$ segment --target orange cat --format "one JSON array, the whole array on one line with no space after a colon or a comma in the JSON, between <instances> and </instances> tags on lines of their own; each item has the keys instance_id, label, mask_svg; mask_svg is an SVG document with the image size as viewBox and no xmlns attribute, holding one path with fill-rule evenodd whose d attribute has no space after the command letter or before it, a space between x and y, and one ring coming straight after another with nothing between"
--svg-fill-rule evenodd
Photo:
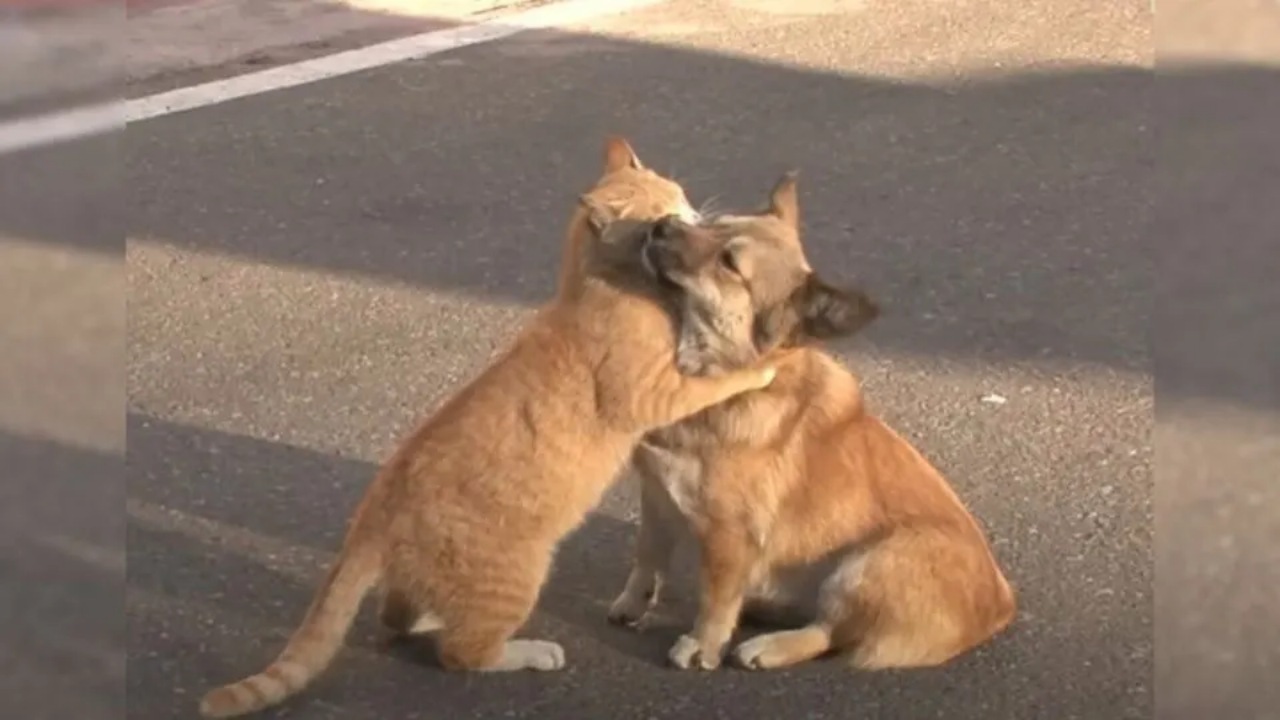
<instances>
[{"instance_id":1,"label":"orange cat","mask_svg":"<svg viewBox=\"0 0 1280 720\"><path fill-rule=\"evenodd\" d=\"M404 633L436 632L440 658L445 668L472 670L559 669L565 662L562 647L548 640L512 639L533 610L559 541L579 524L625 465L644 434L743 392L767 387L775 375L771 368L752 367L712 377L685 377L675 368L674 288L657 282L642 260L646 246L655 240L676 245L693 240L701 230L672 219L657 222L628 219L607 173L600 186L585 196L571 224L569 241L579 254L578 279L530 322L508 352L418 428L378 473L353 517L341 553L303 621L280 656L261 673L209 692L200 705L205 718L233 717L273 705L300 691L332 661L366 593L380 583L385 590L381 620Z\"/></svg>"}]
</instances>

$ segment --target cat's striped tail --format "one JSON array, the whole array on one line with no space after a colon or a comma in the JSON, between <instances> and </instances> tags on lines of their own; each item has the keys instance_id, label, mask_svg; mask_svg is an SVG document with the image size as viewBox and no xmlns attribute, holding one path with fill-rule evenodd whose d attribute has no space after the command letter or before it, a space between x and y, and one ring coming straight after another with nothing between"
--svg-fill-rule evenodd
<instances>
[{"instance_id":1,"label":"cat's striped tail","mask_svg":"<svg viewBox=\"0 0 1280 720\"><path fill-rule=\"evenodd\" d=\"M206 693L200 704L200 712L204 718L230 718L254 712L275 705L300 692L329 665L341 646L365 595L380 579L382 572L381 553L363 542L344 549L318 591L303 621L276 660L260 673Z\"/></svg>"}]
</instances>

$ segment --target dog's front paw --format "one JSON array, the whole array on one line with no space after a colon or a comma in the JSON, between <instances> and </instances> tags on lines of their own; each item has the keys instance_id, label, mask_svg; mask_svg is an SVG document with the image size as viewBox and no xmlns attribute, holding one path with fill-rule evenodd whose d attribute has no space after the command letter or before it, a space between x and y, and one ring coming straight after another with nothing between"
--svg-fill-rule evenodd
<instances>
[{"instance_id":1,"label":"dog's front paw","mask_svg":"<svg viewBox=\"0 0 1280 720\"><path fill-rule=\"evenodd\" d=\"M643 632L648 625L652 603L649 599L642 596L634 596L625 592L615 598L608 611L607 617L610 623L630 628L638 632Z\"/></svg>"},{"instance_id":2,"label":"dog's front paw","mask_svg":"<svg viewBox=\"0 0 1280 720\"><path fill-rule=\"evenodd\" d=\"M671 648L668 653L668 658L672 665L681 669L690 669L713 670L719 667L722 659L722 649L712 649L704 648L696 638L690 635L682 635Z\"/></svg>"}]
</instances>

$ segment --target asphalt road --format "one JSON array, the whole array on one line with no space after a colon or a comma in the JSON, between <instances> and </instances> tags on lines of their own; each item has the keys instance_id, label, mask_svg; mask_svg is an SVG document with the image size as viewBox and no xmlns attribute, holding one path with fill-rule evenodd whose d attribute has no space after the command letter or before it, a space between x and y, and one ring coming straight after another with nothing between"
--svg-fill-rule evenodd
<instances>
[{"instance_id":1,"label":"asphalt road","mask_svg":"<svg viewBox=\"0 0 1280 720\"><path fill-rule=\"evenodd\" d=\"M103 191L83 169L120 152L110 139L68 145L0 163L5 235L63 251L105 257L119 206L129 211L127 717L147 720L190 717L201 693L269 661L299 619L365 483L408 426L481 366L552 287L561 233L575 194L595 179L603 134L625 132L646 161L684 181L693 199L730 207L757 204L780 170L798 166L810 257L828 276L862 283L887 309L863 340L837 348L862 377L874 407L935 460L989 530L998 557L1021 592L1022 616L1004 636L943 670L856 675L829 661L781 673L685 674L662 667L667 646L692 618L690 576L684 575L662 625L639 637L607 625L603 613L624 579L635 506L625 481L565 546L529 633L563 642L570 666L560 674L469 677L440 673L422 653L378 649L367 612L325 680L272 717L367 720L426 718L913 718L1085 720L1152 717L1154 660L1153 329L1182 344L1164 397L1254 423L1213 425L1237 444L1275 417L1275 326L1253 322L1247 307L1276 308L1260 226L1276 227L1277 203L1262 200L1267 169L1250 150L1277 143L1262 121L1219 135L1205 122L1157 142L1152 124L1175 102L1250 109L1280 85L1280 73L1241 66L1179 70L1153 82L1147 4L1060 0L1048 8L998 2L794 3L792 16L743 2L673 2L581 32L536 32L456 52L131 126L122 194ZM1277 636L1258 608L1267 589L1184 627L1184 638L1218 637L1219 674L1190 673L1187 661L1166 668L1178 682L1160 717L1199 718L1225 707L1259 719L1276 691L1258 683ZM33 634L34 667L65 684L10 679L11 689L44 698L22 717L120 718L125 702L102 678L124 669ZM47 447L16 434L0 437L27 487L45 487L50 518L112 534L90 509L112 505L53 482L120 465L110 441ZM1183 493L1187 533L1232 533L1238 548L1272 535L1271 485L1251 482L1247 463L1237 474L1257 499L1252 516L1206 515L1193 492ZM5 565L14 579L109 595L110 573L62 568L69 544L61 555ZM1236 243L1205 247L1216 206L1189 200L1253 194L1252 212L1233 214ZM75 704L66 666L98 674L98 701ZM1257 556L1226 571L1226 586L1275 571ZM1256 336L1251 366L1222 362L1222 346ZM27 602L33 624L57 625L67 612L52 601ZM1208 561L1174 553L1168 567L1191 583ZM1157 242L1187 262L1155 283ZM1158 187L1154 170L1157 151L1187 172ZM1190 593L1173 599L1173 625L1203 608ZM48 198L93 199L82 215L54 212ZM1156 300L1188 299L1198 315L1170 314ZM108 646L125 632L93 628L79 633ZM1212 472L1186 481L1207 494L1222 483ZM118 617L118 601L93 603L91 617ZM1232 170L1200 173L1228 153ZM95 300L83 297L73 316L91 315ZM1156 213L1160 191L1173 201Z\"/></svg>"}]
</instances>

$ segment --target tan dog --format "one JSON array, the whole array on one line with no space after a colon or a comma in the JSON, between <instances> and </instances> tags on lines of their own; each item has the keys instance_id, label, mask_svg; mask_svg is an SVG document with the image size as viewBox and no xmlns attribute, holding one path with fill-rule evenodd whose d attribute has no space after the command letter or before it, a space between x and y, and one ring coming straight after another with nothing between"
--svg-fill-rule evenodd
<instances>
[{"instance_id":1,"label":"tan dog","mask_svg":"<svg viewBox=\"0 0 1280 720\"><path fill-rule=\"evenodd\" d=\"M261 673L209 692L200 705L205 717L233 717L276 704L301 690L332 661L366 593L379 583L386 590L380 619L402 633L436 632L441 663L449 669L502 671L561 668L565 662L562 647L548 640L511 640L530 615L549 570L556 546L598 502L646 432L681 419L739 393L767 386L774 376L772 368L755 367L712 377L687 377L675 370L675 322L667 308L676 289L658 284L642 264L642 247L653 241L679 245L702 231L674 220L652 223L618 219L606 184L586 196L570 227L568 243L579 252L575 286L537 314L507 352L417 429L379 472L353 516L341 553L299 627L280 656Z\"/></svg>"},{"instance_id":2,"label":"tan dog","mask_svg":"<svg viewBox=\"0 0 1280 720\"><path fill-rule=\"evenodd\" d=\"M700 609L694 628L671 648L669 659L678 667L717 668L743 610L761 620L793 628L758 636L736 647L734 658L746 668L777 668L812 659L832 650L850 651L855 667L867 669L938 665L990 638L1015 617L1015 596L992 556L983 532L936 469L902 438L864 408L857 379L831 357L806 345L811 340L854 332L877 314L868 300L833 292L812 277L800 246L795 180L788 176L774 189L768 210L757 215L720 218L696 244L655 244L648 256L658 272L688 294L680 347L682 367L715 371L725 357L731 366L760 352L780 370L769 389L740 396L670 428L650 434L634 459L642 482L642 511L634 565L625 588L610 608L610 619L638 626L656 601L679 532L690 524L701 547Z\"/></svg>"}]
</instances>

